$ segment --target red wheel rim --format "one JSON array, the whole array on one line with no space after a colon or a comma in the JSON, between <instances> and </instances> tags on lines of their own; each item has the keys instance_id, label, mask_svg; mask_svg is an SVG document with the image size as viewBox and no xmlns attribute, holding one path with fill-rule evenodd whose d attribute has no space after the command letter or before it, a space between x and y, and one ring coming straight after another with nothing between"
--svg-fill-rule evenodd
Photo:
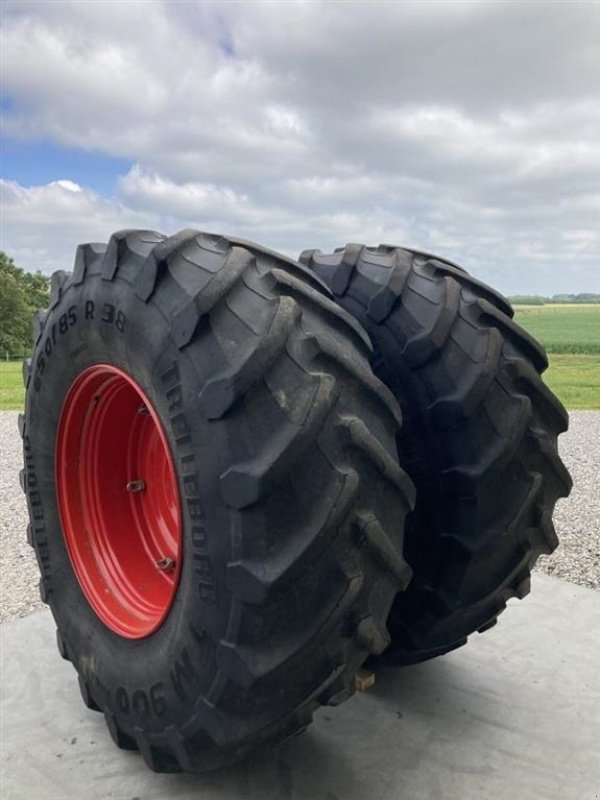
<instances>
[{"instance_id":1,"label":"red wheel rim","mask_svg":"<svg viewBox=\"0 0 600 800\"><path fill-rule=\"evenodd\" d=\"M158 629L169 612L178 586L182 556L182 538L179 493L174 465L164 431L157 414L139 385L124 371L108 364L97 364L82 372L69 389L61 411L56 443L56 483L59 509L64 538L77 579L88 601L101 620L118 635L134 639L146 637Z\"/></svg>"}]
</instances>

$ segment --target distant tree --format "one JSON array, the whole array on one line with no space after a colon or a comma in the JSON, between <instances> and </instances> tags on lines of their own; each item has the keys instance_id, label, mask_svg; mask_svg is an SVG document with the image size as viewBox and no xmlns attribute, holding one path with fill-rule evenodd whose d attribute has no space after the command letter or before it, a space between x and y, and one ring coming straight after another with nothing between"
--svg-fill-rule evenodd
<instances>
[{"instance_id":1,"label":"distant tree","mask_svg":"<svg viewBox=\"0 0 600 800\"><path fill-rule=\"evenodd\" d=\"M29 309L23 291L14 275L2 269L0 273L0 353L3 357L7 354L18 354L23 353L30 347L30 326L27 321L29 314Z\"/></svg>"},{"instance_id":2,"label":"distant tree","mask_svg":"<svg viewBox=\"0 0 600 800\"><path fill-rule=\"evenodd\" d=\"M512 305L517 305L521 304L532 305L537 305L541 306L550 300L546 297L535 295L515 295L508 298Z\"/></svg>"},{"instance_id":3,"label":"distant tree","mask_svg":"<svg viewBox=\"0 0 600 800\"><path fill-rule=\"evenodd\" d=\"M23 355L31 350L32 340L31 333L32 329L31 322L33 314L40 309L47 307L49 299L49 278L40 272L30 273L15 265L14 260L0 250L0 358L9 355Z\"/></svg>"},{"instance_id":4,"label":"distant tree","mask_svg":"<svg viewBox=\"0 0 600 800\"><path fill-rule=\"evenodd\" d=\"M550 297L535 295L517 295L509 296L509 301L514 305L524 304L529 305L560 304L569 303L573 304L590 303L600 303L600 294L590 293L585 293L573 294L563 293L561 294L556 294Z\"/></svg>"},{"instance_id":5,"label":"distant tree","mask_svg":"<svg viewBox=\"0 0 600 800\"><path fill-rule=\"evenodd\" d=\"M23 286L26 296L28 304L36 311L42 309L47 308L49 301L49 292L50 282L49 277L38 271L34 272L24 272L23 277Z\"/></svg>"},{"instance_id":6,"label":"distant tree","mask_svg":"<svg viewBox=\"0 0 600 800\"><path fill-rule=\"evenodd\" d=\"M600 294L590 293L581 293L577 294L554 294L549 302L558 303L600 303Z\"/></svg>"}]
</instances>

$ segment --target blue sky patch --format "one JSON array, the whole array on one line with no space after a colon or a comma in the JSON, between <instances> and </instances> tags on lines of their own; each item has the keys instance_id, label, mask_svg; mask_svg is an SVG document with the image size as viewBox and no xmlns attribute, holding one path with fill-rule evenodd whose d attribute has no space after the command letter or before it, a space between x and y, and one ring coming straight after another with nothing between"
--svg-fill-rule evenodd
<instances>
[{"instance_id":1,"label":"blue sky patch","mask_svg":"<svg viewBox=\"0 0 600 800\"><path fill-rule=\"evenodd\" d=\"M130 160L108 156L97 153L61 147L49 142L20 142L4 137L0 137L1 173L3 178L13 180L24 186L43 185L56 180L67 179L93 190L104 196L110 196L116 193L118 177L126 173L133 164Z\"/></svg>"}]
</instances>

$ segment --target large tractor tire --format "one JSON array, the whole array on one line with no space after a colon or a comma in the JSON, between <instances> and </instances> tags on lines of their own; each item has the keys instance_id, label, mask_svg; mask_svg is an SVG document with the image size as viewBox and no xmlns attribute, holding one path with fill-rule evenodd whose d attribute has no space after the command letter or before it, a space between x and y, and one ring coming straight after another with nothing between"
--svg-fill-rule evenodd
<instances>
[{"instance_id":1,"label":"large tractor tire","mask_svg":"<svg viewBox=\"0 0 600 800\"><path fill-rule=\"evenodd\" d=\"M566 410L540 379L548 361L542 347L511 319L514 311L502 296L446 260L424 253L386 245L375 248L351 244L330 254L307 250L299 258L328 284L341 306L363 324L375 346L372 368L393 392L403 409L404 425L398 441L403 464L417 487L417 504L405 531L406 556L415 572L409 590L397 596L388 623L393 642L381 658L392 665L416 662L445 653L465 643L469 634L491 628L510 597L522 598L529 590L531 568L540 554L552 552L558 544L551 518L556 499L569 493L572 481L557 452L557 435L568 427Z\"/></svg>"},{"instance_id":2,"label":"large tractor tire","mask_svg":"<svg viewBox=\"0 0 600 800\"><path fill-rule=\"evenodd\" d=\"M33 358L25 363L26 411L20 422L26 464L22 477L30 514L29 536L41 567L41 595L55 616L60 653L75 666L85 705L101 711L117 746L138 751L155 771L204 771L239 759L255 748L290 736L305 728L318 704L337 704L353 693L356 670L369 655L382 652L390 642L385 622L395 595L406 588L411 572L403 557L403 520L414 503L414 485L398 465L395 441L400 426L400 408L369 367L370 344L360 326L333 302L321 281L300 265L250 243L187 230L169 238L150 231L122 231L105 245L80 245L72 273L54 273L49 310L37 318Z\"/></svg>"}]
</instances>

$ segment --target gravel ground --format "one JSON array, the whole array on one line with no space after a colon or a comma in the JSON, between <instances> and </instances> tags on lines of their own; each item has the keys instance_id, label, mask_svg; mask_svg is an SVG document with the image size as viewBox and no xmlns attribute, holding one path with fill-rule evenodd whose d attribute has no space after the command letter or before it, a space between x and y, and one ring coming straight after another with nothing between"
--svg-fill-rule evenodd
<instances>
[{"instance_id":1,"label":"gravel ground","mask_svg":"<svg viewBox=\"0 0 600 800\"><path fill-rule=\"evenodd\" d=\"M18 412L2 411L0 415L0 621L26 616L35 611L45 607L40 600L38 591L39 573L36 559L26 540L26 529L28 517L25 499L19 483L19 472L23 465L22 444L17 425Z\"/></svg>"},{"instance_id":2,"label":"gravel ground","mask_svg":"<svg viewBox=\"0 0 600 800\"><path fill-rule=\"evenodd\" d=\"M554 553L540 558L536 568L544 573L592 588L600 589L600 411L580 411L570 411L570 429L559 437L559 451L573 479L573 488L569 497L560 499L557 504L554 515L554 524L561 543Z\"/></svg>"},{"instance_id":3,"label":"gravel ground","mask_svg":"<svg viewBox=\"0 0 600 800\"><path fill-rule=\"evenodd\" d=\"M569 498L560 500L555 511L555 522L561 545L551 556L541 558L536 568L543 572L584 586L600 589L600 411L572 411L570 417L570 430L560 438L561 454L574 479L574 488ZM26 616L36 610L44 607L39 598L38 589L39 574L35 557L26 540L27 511L24 496L20 488L18 474L22 464L22 445L17 428L17 412L0 412L0 621Z\"/></svg>"}]
</instances>

